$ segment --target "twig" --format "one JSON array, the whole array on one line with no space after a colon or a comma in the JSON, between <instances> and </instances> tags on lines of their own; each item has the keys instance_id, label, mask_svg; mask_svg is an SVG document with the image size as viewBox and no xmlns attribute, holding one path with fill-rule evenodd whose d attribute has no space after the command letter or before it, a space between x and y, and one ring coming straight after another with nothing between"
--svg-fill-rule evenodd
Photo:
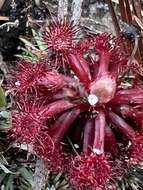
<instances>
[{"instance_id":1,"label":"twig","mask_svg":"<svg viewBox=\"0 0 143 190\"><path fill-rule=\"evenodd\" d=\"M126 8L126 12L128 19L128 23L130 23L131 25L132 21L132 14L129 0L125 0Z\"/></svg>"},{"instance_id":2,"label":"twig","mask_svg":"<svg viewBox=\"0 0 143 190\"><path fill-rule=\"evenodd\" d=\"M136 53L138 49L139 39L139 37L135 37L135 42L134 47L132 51L131 55L128 61L128 65L131 65L134 59Z\"/></svg>"},{"instance_id":3,"label":"twig","mask_svg":"<svg viewBox=\"0 0 143 190\"><path fill-rule=\"evenodd\" d=\"M44 161L41 159L37 159L36 165L35 167L35 171L33 179L32 189L35 190L41 190L45 187L47 175L48 173L47 169L46 169Z\"/></svg>"},{"instance_id":4,"label":"twig","mask_svg":"<svg viewBox=\"0 0 143 190\"><path fill-rule=\"evenodd\" d=\"M119 1L117 0L113 0L111 1L117 4L119 4ZM143 17L143 11L141 9L141 14ZM137 0L137 1L138 1L139 0Z\"/></svg>"},{"instance_id":5,"label":"twig","mask_svg":"<svg viewBox=\"0 0 143 190\"><path fill-rule=\"evenodd\" d=\"M78 25L79 23L82 11L82 6L83 0L73 0L72 5L72 15L71 22L72 20L74 24Z\"/></svg>"},{"instance_id":6,"label":"twig","mask_svg":"<svg viewBox=\"0 0 143 190\"><path fill-rule=\"evenodd\" d=\"M111 0L107 0L108 5L112 19L114 25L115 31L117 35L120 33L120 28L118 20L114 10L113 4Z\"/></svg>"},{"instance_id":7,"label":"twig","mask_svg":"<svg viewBox=\"0 0 143 190\"><path fill-rule=\"evenodd\" d=\"M123 21L129 24L133 23L132 22L132 17L129 1L127 0L119 0L119 6L121 14L122 20Z\"/></svg>"},{"instance_id":8,"label":"twig","mask_svg":"<svg viewBox=\"0 0 143 190\"><path fill-rule=\"evenodd\" d=\"M35 0L35 4L38 6L40 6L41 1L39 0Z\"/></svg>"},{"instance_id":9,"label":"twig","mask_svg":"<svg viewBox=\"0 0 143 190\"><path fill-rule=\"evenodd\" d=\"M140 19L142 18L141 11L141 1L139 0L132 0L133 7L135 15Z\"/></svg>"},{"instance_id":10,"label":"twig","mask_svg":"<svg viewBox=\"0 0 143 190\"><path fill-rule=\"evenodd\" d=\"M2 29L6 27L7 28L7 32L11 29L9 28L15 27L16 29L19 25L19 20L15 20L14 22L7 22L1 25L0 24L0 29Z\"/></svg>"},{"instance_id":11,"label":"twig","mask_svg":"<svg viewBox=\"0 0 143 190\"><path fill-rule=\"evenodd\" d=\"M131 24L132 20L131 12L130 5L128 0L119 0L119 4L121 15L123 21L129 24Z\"/></svg>"},{"instance_id":12,"label":"twig","mask_svg":"<svg viewBox=\"0 0 143 190\"><path fill-rule=\"evenodd\" d=\"M0 20L4 21L8 21L9 19L9 17L4 16L0 16Z\"/></svg>"},{"instance_id":13,"label":"twig","mask_svg":"<svg viewBox=\"0 0 143 190\"><path fill-rule=\"evenodd\" d=\"M125 4L124 0L119 0L119 7L121 15L122 21L125 22L127 21L127 17L126 12Z\"/></svg>"},{"instance_id":14,"label":"twig","mask_svg":"<svg viewBox=\"0 0 143 190\"><path fill-rule=\"evenodd\" d=\"M6 0L0 0L0 9L1 9L5 1Z\"/></svg>"},{"instance_id":15,"label":"twig","mask_svg":"<svg viewBox=\"0 0 143 190\"><path fill-rule=\"evenodd\" d=\"M133 20L135 20L135 21L142 30L143 30L143 23L137 16L133 15Z\"/></svg>"},{"instance_id":16,"label":"twig","mask_svg":"<svg viewBox=\"0 0 143 190\"><path fill-rule=\"evenodd\" d=\"M68 11L68 0L59 0L58 7L58 18L59 20L63 20L65 16L66 18Z\"/></svg>"},{"instance_id":17,"label":"twig","mask_svg":"<svg viewBox=\"0 0 143 190\"><path fill-rule=\"evenodd\" d=\"M136 54L138 49L139 39L137 36L135 39L134 48L133 49L130 57L127 64L129 67L127 67L124 71L122 75L122 78L125 77L126 73L130 70L130 67L133 63L135 57L135 53Z\"/></svg>"}]
</instances>

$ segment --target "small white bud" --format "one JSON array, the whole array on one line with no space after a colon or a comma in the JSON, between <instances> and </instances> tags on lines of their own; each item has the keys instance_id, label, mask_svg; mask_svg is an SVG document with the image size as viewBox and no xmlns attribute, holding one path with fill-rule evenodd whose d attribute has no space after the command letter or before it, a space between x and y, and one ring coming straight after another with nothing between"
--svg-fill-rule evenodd
<instances>
[{"instance_id":1,"label":"small white bud","mask_svg":"<svg viewBox=\"0 0 143 190\"><path fill-rule=\"evenodd\" d=\"M17 86L20 86L21 85L19 81L15 82L16 87Z\"/></svg>"},{"instance_id":2,"label":"small white bud","mask_svg":"<svg viewBox=\"0 0 143 190\"><path fill-rule=\"evenodd\" d=\"M95 153L98 155L100 155L102 153L101 150L94 148L93 151Z\"/></svg>"},{"instance_id":3,"label":"small white bud","mask_svg":"<svg viewBox=\"0 0 143 190\"><path fill-rule=\"evenodd\" d=\"M96 105L98 101L98 97L96 95L92 94L90 94L87 98L90 105L92 106Z\"/></svg>"}]
</instances>

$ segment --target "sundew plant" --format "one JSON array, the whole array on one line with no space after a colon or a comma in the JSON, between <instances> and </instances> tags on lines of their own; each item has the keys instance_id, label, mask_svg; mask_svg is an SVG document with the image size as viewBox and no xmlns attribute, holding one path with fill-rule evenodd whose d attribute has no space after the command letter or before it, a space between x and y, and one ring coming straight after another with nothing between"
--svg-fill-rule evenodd
<instances>
[{"instance_id":1,"label":"sundew plant","mask_svg":"<svg viewBox=\"0 0 143 190\"><path fill-rule=\"evenodd\" d=\"M43 34L44 43L48 46L47 57L42 58L36 63L20 60L16 69L12 71L9 88L13 90L14 103L12 109L12 127L9 131L9 137L17 143L23 144L27 144L31 153L36 155L45 160L46 165L50 172L63 172L69 181L73 189L82 190L106 190L116 190L116 179L123 176L131 167L138 164L143 158L143 83L137 71L141 69L139 65L135 59L131 65L129 56L125 50L123 37L115 37L106 33L83 37L77 40L76 38L78 30L76 26L65 20L62 20L52 23L45 30ZM138 69L133 66L138 64ZM51 52L49 57L48 51Z\"/></svg>"}]
</instances>

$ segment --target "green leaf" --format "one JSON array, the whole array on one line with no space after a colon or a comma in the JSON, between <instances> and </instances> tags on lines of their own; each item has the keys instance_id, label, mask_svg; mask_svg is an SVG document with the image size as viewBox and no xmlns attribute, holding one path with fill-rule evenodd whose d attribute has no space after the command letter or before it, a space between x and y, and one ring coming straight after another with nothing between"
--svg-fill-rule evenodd
<instances>
[{"instance_id":1,"label":"green leaf","mask_svg":"<svg viewBox=\"0 0 143 190\"><path fill-rule=\"evenodd\" d=\"M5 178L7 174L5 173L1 173L0 176L0 185L4 179Z\"/></svg>"},{"instance_id":2,"label":"green leaf","mask_svg":"<svg viewBox=\"0 0 143 190\"><path fill-rule=\"evenodd\" d=\"M14 176L10 174L8 175L7 175L4 181L5 187L5 189L3 190L13 190L13 180Z\"/></svg>"},{"instance_id":3,"label":"green leaf","mask_svg":"<svg viewBox=\"0 0 143 190\"><path fill-rule=\"evenodd\" d=\"M20 38L20 40L26 45L24 46L31 47L31 49L34 45L29 41L23 38Z\"/></svg>"},{"instance_id":4,"label":"green leaf","mask_svg":"<svg viewBox=\"0 0 143 190\"><path fill-rule=\"evenodd\" d=\"M58 173L60 174L57 174L54 178L53 182L54 184L58 182L62 176L62 173Z\"/></svg>"},{"instance_id":5,"label":"green leaf","mask_svg":"<svg viewBox=\"0 0 143 190\"><path fill-rule=\"evenodd\" d=\"M31 184L32 184L33 179L32 172L31 172L27 169L25 167L21 167L18 171L20 172L21 176Z\"/></svg>"},{"instance_id":6,"label":"green leaf","mask_svg":"<svg viewBox=\"0 0 143 190\"><path fill-rule=\"evenodd\" d=\"M11 126L11 113L7 111L1 111L0 114L0 129L4 129L2 130L6 129L9 129Z\"/></svg>"},{"instance_id":7,"label":"green leaf","mask_svg":"<svg viewBox=\"0 0 143 190\"><path fill-rule=\"evenodd\" d=\"M6 165L8 165L8 163L4 156L2 155L4 154L0 154L0 163Z\"/></svg>"},{"instance_id":8,"label":"green leaf","mask_svg":"<svg viewBox=\"0 0 143 190\"><path fill-rule=\"evenodd\" d=\"M31 57L28 55L29 56L24 55L20 56L22 55L17 55L17 57L24 59L24 60L29 61L33 63L39 62L37 61L39 60L36 56L34 57L35 56Z\"/></svg>"},{"instance_id":9,"label":"green leaf","mask_svg":"<svg viewBox=\"0 0 143 190\"><path fill-rule=\"evenodd\" d=\"M10 112L6 111L1 111L0 113L0 117L2 117L6 119L9 119L11 115Z\"/></svg>"},{"instance_id":10,"label":"green leaf","mask_svg":"<svg viewBox=\"0 0 143 190\"><path fill-rule=\"evenodd\" d=\"M58 190L71 190L71 189L68 184L63 187L59 187L61 188Z\"/></svg>"},{"instance_id":11,"label":"green leaf","mask_svg":"<svg viewBox=\"0 0 143 190\"><path fill-rule=\"evenodd\" d=\"M31 189L32 190L31 187L32 189L32 185L27 181L23 178L22 178L20 182L22 184L20 186L22 190L26 190Z\"/></svg>"},{"instance_id":12,"label":"green leaf","mask_svg":"<svg viewBox=\"0 0 143 190\"><path fill-rule=\"evenodd\" d=\"M5 93L2 87L0 85L0 107L6 107L7 105L6 96L5 98Z\"/></svg>"},{"instance_id":13,"label":"green leaf","mask_svg":"<svg viewBox=\"0 0 143 190\"><path fill-rule=\"evenodd\" d=\"M2 164L0 162L0 167L4 172L8 174L9 173L14 173L12 172Z\"/></svg>"},{"instance_id":14,"label":"green leaf","mask_svg":"<svg viewBox=\"0 0 143 190\"><path fill-rule=\"evenodd\" d=\"M83 58L86 59L87 59L89 54L87 53L89 52L87 52L83 54Z\"/></svg>"},{"instance_id":15,"label":"green leaf","mask_svg":"<svg viewBox=\"0 0 143 190\"><path fill-rule=\"evenodd\" d=\"M48 47L44 41L40 36L38 36L37 32L33 29L32 28L32 32L35 40L38 46L38 48L42 51L44 51L48 49Z\"/></svg>"},{"instance_id":16,"label":"green leaf","mask_svg":"<svg viewBox=\"0 0 143 190\"><path fill-rule=\"evenodd\" d=\"M9 170L5 165L8 165L8 163L4 156L2 155L4 154L0 154L0 169L3 170L4 173L7 174L15 174Z\"/></svg>"},{"instance_id":17,"label":"green leaf","mask_svg":"<svg viewBox=\"0 0 143 190\"><path fill-rule=\"evenodd\" d=\"M69 187L69 185L65 179L60 183L60 187L64 187L67 186Z\"/></svg>"}]
</instances>

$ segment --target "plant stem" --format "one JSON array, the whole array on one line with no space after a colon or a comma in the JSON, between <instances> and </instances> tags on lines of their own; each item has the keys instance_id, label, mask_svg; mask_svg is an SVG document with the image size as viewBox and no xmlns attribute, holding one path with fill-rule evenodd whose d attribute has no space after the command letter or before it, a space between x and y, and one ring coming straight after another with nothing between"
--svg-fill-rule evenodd
<instances>
[{"instance_id":1,"label":"plant stem","mask_svg":"<svg viewBox=\"0 0 143 190\"><path fill-rule=\"evenodd\" d=\"M35 172L33 177L33 181L32 188L34 190L41 190L45 187L46 183L46 181L48 174L48 170L46 169L44 161L41 159L37 159L36 165L35 168Z\"/></svg>"},{"instance_id":2,"label":"plant stem","mask_svg":"<svg viewBox=\"0 0 143 190\"><path fill-rule=\"evenodd\" d=\"M95 120L95 133L93 147L94 152L96 150L97 152L95 153L100 154L104 153L104 144L105 128L106 123L105 120L105 114L101 111L100 110Z\"/></svg>"},{"instance_id":3,"label":"plant stem","mask_svg":"<svg viewBox=\"0 0 143 190\"><path fill-rule=\"evenodd\" d=\"M68 11L68 0L59 0L58 3L58 18L59 20L63 20L67 15Z\"/></svg>"},{"instance_id":4,"label":"plant stem","mask_svg":"<svg viewBox=\"0 0 143 190\"><path fill-rule=\"evenodd\" d=\"M120 28L118 20L114 10L113 2L111 0L107 0L108 5L109 9L111 15L115 30L117 36L118 34L119 36L120 30Z\"/></svg>"},{"instance_id":5,"label":"plant stem","mask_svg":"<svg viewBox=\"0 0 143 190\"><path fill-rule=\"evenodd\" d=\"M0 3L0 9L1 9L5 1L6 0L1 0Z\"/></svg>"},{"instance_id":6,"label":"plant stem","mask_svg":"<svg viewBox=\"0 0 143 190\"><path fill-rule=\"evenodd\" d=\"M75 22L73 23L77 25L79 24L79 23L82 11L82 6L83 0L73 0L72 5L72 16L71 21Z\"/></svg>"},{"instance_id":7,"label":"plant stem","mask_svg":"<svg viewBox=\"0 0 143 190\"><path fill-rule=\"evenodd\" d=\"M99 70L97 76L97 78L102 76L103 75L107 74L108 72L110 57L111 56L107 53L103 53L105 52L101 53L100 57Z\"/></svg>"},{"instance_id":8,"label":"plant stem","mask_svg":"<svg viewBox=\"0 0 143 190\"><path fill-rule=\"evenodd\" d=\"M92 144L93 142L92 143L93 139L93 126L94 128L93 123L93 119L89 119L89 121L88 119L85 125L84 133L83 148L83 152L86 154L90 153L91 151Z\"/></svg>"}]
</instances>

